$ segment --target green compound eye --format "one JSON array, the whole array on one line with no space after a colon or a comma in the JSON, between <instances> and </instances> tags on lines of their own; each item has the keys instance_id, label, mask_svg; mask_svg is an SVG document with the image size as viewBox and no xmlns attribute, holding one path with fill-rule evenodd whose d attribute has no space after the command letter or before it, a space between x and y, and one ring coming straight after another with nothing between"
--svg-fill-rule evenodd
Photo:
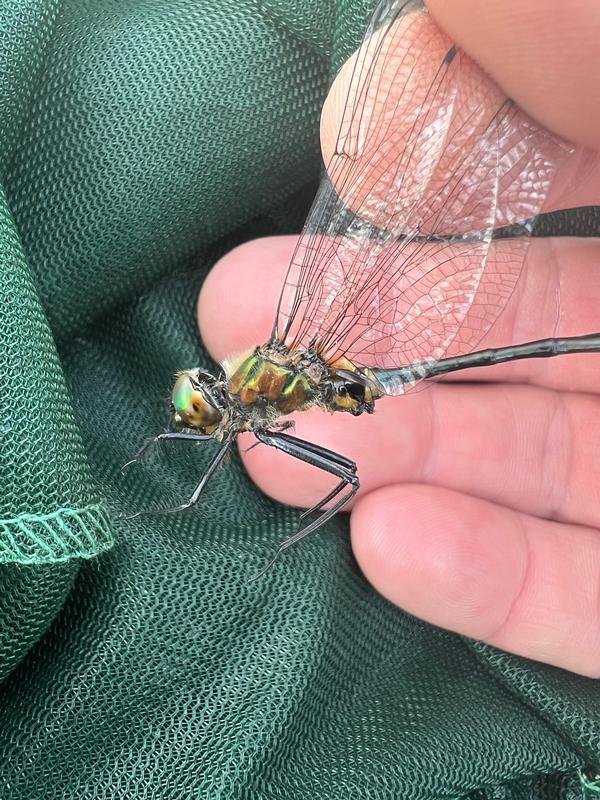
<instances>
[{"instance_id":1,"label":"green compound eye","mask_svg":"<svg viewBox=\"0 0 600 800\"><path fill-rule=\"evenodd\" d=\"M180 375L173 388L172 397L173 406L177 412L182 413L189 409L192 399L193 390L191 382L187 375Z\"/></svg>"}]
</instances>

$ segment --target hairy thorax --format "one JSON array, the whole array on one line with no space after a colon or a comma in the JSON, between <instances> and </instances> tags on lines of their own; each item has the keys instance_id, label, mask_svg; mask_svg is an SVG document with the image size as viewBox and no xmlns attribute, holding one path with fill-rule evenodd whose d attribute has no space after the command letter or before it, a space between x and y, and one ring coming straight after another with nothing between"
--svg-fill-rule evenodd
<instances>
[{"instance_id":1,"label":"hairy thorax","mask_svg":"<svg viewBox=\"0 0 600 800\"><path fill-rule=\"evenodd\" d=\"M328 364L315 351L291 350L277 340L255 349L223 364L227 379L227 389L233 400L251 417L255 424L261 419L271 422L279 416L283 416L315 406L334 411L345 411L356 415L372 411L374 402L380 393L371 372L357 367L345 358L333 364Z\"/></svg>"}]
</instances>

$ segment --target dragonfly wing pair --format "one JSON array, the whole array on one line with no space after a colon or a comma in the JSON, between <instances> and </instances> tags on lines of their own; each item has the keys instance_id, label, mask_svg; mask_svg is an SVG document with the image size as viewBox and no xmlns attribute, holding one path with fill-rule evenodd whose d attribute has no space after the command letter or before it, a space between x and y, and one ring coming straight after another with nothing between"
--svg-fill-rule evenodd
<instances>
[{"instance_id":1,"label":"dragonfly wing pair","mask_svg":"<svg viewBox=\"0 0 600 800\"><path fill-rule=\"evenodd\" d=\"M489 330L515 290L527 254L528 236L495 242L494 231L510 226L527 235L534 217L545 209L558 168L571 152L570 146L538 125L505 96L464 52L439 30L421 3L389 0L379 4L359 50L343 67L323 110L323 147L327 172L291 260L277 310L273 334L292 350L316 349L328 364L345 358L360 366L390 368L471 352Z\"/></svg>"}]
</instances>

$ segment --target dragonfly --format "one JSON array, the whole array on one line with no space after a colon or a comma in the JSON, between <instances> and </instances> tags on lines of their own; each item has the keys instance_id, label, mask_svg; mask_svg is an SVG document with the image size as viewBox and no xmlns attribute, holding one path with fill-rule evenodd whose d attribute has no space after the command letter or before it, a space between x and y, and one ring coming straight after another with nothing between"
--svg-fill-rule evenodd
<instances>
[{"instance_id":1,"label":"dragonfly","mask_svg":"<svg viewBox=\"0 0 600 800\"><path fill-rule=\"evenodd\" d=\"M147 442L127 466L140 461L158 442L217 442L219 447L189 499L176 507L136 513L177 513L197 506L209 482L241 433L252 432L258 443L272 447L331 475L336 482L326 496L301 514L297 530L281 542L259 578L283 551L322 527L352 500L360 486L357 464L343 455L292 435L290 415L313 408L354 415L371 414L380 400L414 391L452 372L522 359L600 350L600 333L560 338L554 337L496 348L476 350L518 286L536 218L544 209L560 167L573 154L573 148L528 117L435 24L420 0L383 0L376 6L361 45L337 76L344 98L331 152L324 154L326 172L288 266L269 338L249 351L224 361L218 376L196 367L178 372L171 394L170 427Z\"/></svg>"}]
</instances>

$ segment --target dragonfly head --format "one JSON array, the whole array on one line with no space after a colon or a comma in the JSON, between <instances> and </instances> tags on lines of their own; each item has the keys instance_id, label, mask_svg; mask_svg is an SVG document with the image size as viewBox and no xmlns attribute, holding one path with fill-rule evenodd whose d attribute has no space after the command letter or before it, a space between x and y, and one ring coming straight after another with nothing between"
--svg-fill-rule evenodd
<instances>
[{"instance_id":1,"label":"dragonfly head","mask_svg":"<svg viewBox=\"0 0 600 800\"><path fill-rule=\"evenodd\" d=\"M218 380L211 375L199 369L194 369L179 373L173 388L171 396L171 408L175 425L198 430L202 433L211 434L216 430L222 420L225 409L225 399Z\"/></svg>"}]
</instances>

